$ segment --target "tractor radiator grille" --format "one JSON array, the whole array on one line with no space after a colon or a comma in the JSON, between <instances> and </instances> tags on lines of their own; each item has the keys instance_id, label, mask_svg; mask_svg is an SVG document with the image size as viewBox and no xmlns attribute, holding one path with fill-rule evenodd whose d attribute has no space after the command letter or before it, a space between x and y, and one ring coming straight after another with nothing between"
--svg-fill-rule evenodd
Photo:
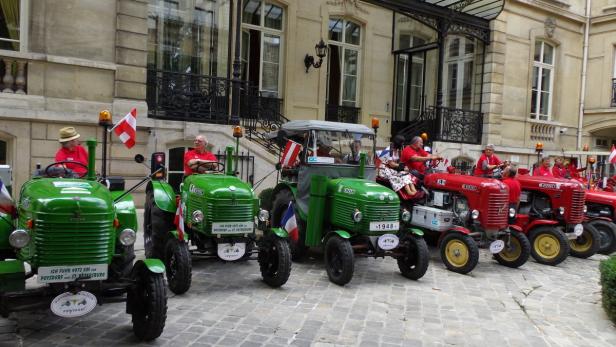
<instances>
[{"instance_id":1,"label":"tractor radiator grille","mask_svg":"<svg viewBox=\"0 0 616 347\"><path fill-rule=\"evenodd\" d=\"M484 227L486 229L500 229L505 228L508 224L508 209L509 211L508 202L508 193L496 193L492 192L489 196L489 203L488 207L487 216Z\"/></svg>"},{"instance_id":2,"label":"tractor radiator grille","mask_svg":"<svg viewBox=\"0 0 616 347\"><path fill-rule=\"evenodd\" d=\"M204 219L206 223L206 230L211 230L212 222L243 222L254 221L253 206L253 200L216 200L216 202L210 201L205 204L204 214Z\"/></svg>"},{"instance_id":3,"label":"tractor radiator grille","mask_svg":"<svg viewBox=\"0 0 616 347\"><path fill-rule=\"evenodd\" d=\"M109 264L112 258L115 241L115 236L111 216L105 215L82 215L81 217L88 222L74 222L66 221L71 217L64 217L65 221L53 221L42 219L35 220L34 227L34 245L36 250L34 260L37 266L71 265L86 264Z\"/></svg>"},{"instance_id":4,"label":"tractor radiator grille","mask_svg":"<svg viewBox=\"0 0 616 347\"><path fill-rule=\"evenodd\" d=\"M391 204L378 204L372 201L366 204L363 208L359 206L356 201L348 201L341 199L336 199L332 202L330 219L332 223L337 226L346 228L357 231L362 230L369 231L370 222L383 221L398 221L400 210L399 204L389 203ZM359 208L363 215L362 221L358 224L354 223L352 216L356 208Z\"/></svg>"},{"instance_id":5,"label":"tractor radiator grille","mask_svg":"<svg viewBox=\"0 0 616 347\"><path fill-rule=\"evenodd\" d=\"M584 213L583 211L585 199L585 192L582 190L574 190L572 193L571 205L569 213L569 218L568 223L577 224L582 222L584 217Z\"/></svg>"}]
</instances>

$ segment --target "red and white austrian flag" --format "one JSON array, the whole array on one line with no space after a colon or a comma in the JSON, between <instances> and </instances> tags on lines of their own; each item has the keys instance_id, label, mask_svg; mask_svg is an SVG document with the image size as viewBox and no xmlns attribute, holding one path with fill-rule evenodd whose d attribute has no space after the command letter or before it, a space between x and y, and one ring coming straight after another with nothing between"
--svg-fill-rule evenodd
<instances>
[{"instance_id":1,"label":"red and white austrian flag","mask_svg":"<svg viewBox=\"0 0 616 347\"><path fill-rule=\"evenodd\" d=\"M130 149L135 145L136 137L136 123L137 111L134 107L126 116L111 129L119 138L126 147Z\"/></svg>"},{"instance_id":2,"label":"red and white austrian flag","mask_svg":"<svg viewBox=\"0 0 616 347\"><path fill-rule=\"evenodd\" d=\"M294 166L297 160L299 154L302 148L300 144L295 142L291 140L288 140L283 151L280 163L283 167L290 167Z\"/></svg>"},{"instance_id":3,"label":"red and white austrian flag","mask_svg":"<svg viewBox=\"0 0 616 347\"><path fill-rule=\"evenodd\" d=\"M611 152L609 156L609 163L616 164L616 145L612 145Z\"/></svg>"},{"instance_id":4,"label":"red and white austrian flag","mask_svg":"<svg viewBox=\"0 0 616 347\"><path fill-rule=\"evenodd\" d=\"M184 207L185 209L184 203L180 198L177 203L177 208L174 220L174 224L175 224L177 228L178 236L179 240L182 241L184 240Z\"/></svg>"}]
</instances>

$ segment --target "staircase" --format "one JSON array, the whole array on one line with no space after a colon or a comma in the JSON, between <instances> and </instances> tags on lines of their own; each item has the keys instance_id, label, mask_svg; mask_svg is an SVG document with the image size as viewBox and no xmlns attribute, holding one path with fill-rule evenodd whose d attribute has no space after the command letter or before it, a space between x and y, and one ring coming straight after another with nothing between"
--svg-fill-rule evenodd
<instances>
[{"instance_id":1,"label":"staircase","mask_svg":"<svg viewBox=\"0 0 616 347\"><path fill-rule=\"evenodd\" d=\"M242 95L240 112L241 116L241 124L246 130L246 136L249 140L258 144L271 153L277 155L279 150L277 143L275 138L271 138L271 132L277 131L283 124L289 121L281 112L283 100L277 98L262 96L260 92L254 92Z\"/></svg>"}]
</instances>

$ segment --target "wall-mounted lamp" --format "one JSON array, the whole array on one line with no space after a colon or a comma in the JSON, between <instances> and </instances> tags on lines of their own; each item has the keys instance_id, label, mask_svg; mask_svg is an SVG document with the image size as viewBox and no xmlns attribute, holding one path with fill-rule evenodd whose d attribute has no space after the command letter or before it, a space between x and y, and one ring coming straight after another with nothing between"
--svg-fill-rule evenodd
<instances>
[{"instance_id":1,"label":"wall-mounted lamp","mask_svg":"<svg viewBox=\"0 0 616 347\"><path fill-rule=\"evenodd\" d=\"M543 143L539 142L537 142L535 146L535 152L537 153L537 157L538 165L542 165L538 162L540 162L542 156L543 150Z\"/></svg>"},{"instance_id":2,"label":"wall-mounted lamp","mask_svg":"<svg viewBox=\"0 0 616 347\"><path fill-rule=\"evenodd\" d=\"M316 46L315 44L315 51L316 55L319 59L319 61L315 62L315 57L308 54L306 54L304 61L306 69L306 73L308 73L310 67L319 68L321 67L323 60L323 59L326 55L327 47L323 40L322 38Z\"/></svg>"}]
</instances>

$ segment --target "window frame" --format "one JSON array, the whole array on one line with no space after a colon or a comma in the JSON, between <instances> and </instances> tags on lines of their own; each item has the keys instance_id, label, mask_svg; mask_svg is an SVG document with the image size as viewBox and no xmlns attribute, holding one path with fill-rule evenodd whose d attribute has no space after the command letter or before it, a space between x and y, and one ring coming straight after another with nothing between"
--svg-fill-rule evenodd
<instances>
[{"instance_id":1,"label":"window frame","mask_svg":"<svg viewBox=\"0 0 616 347\"><path fill-rule=\"evenodd\" d=\"M340 94L337 106L354 107L359 109L361 104L360 91L362 73L361 69L362 59L362 43L364 35L364 27L360 22L346 18L342 16L329 16L327 23L327 42L328 50L330 45L336 46L340 48L341 65L340 70ZM357 73L355 76L356 80L355 93L356 100L344 100L344 82L346 62L345 61L345 56L346 50L351 50L357 52ZM346 33L345 31L347 22L350 22L358 26L360 32L358 45L346 42ZM342 20L341 41L336 41L329 38L330 29L329 24L332 19ZM327 79L326 84L327 88L326 95L326 104L331 105L329 95L330 61L328 57L327 72ZM354 103L354 106L342 105L345 101Z\"/></svg>"},{"instance_id":2,"label":"window frame","mask_svg":"<svg viewBox=\"0 0 616 347\"><path fill-rule=\"evenodd\" d=\"M242 38L245 29L258 31L260 36L259 69L259 85L258 87L260 92L275 93L270 90L263 90L263 68L264 46L264 39L266 35L278 36L280 40L279 50L278 73L278 89L275 97L282 99L283 97L283 73L285 41L285 31L287 18L286 8L281 4L274 1L260 0L260 25L245 23L242 16L241 28L242 34ZM270 28L265 26L265 17L264 12L267 3L278 7L282 9L282 18L281 29ZM249 55L246 64L246 75L248 79L250 68L250 59ZM246 48L240 42L240 61L244 59L242 54ZM248 45L250 45L250 40L248 40Z\"/></svg>"},{"instance_id":3,"label":"window frame","mask_svg":"<svg viewBox=\"0 0 616 347\"><path fill-rule=\"evenodd\" d=\"M406 111L413 110L417 110L417 116L419 116L424 108L424 97L426 60L423 56L417 56L416 53L399 53L394 56L394 87L393 110L392 119L395 121L402 121L406 122L410 120L412 116ZM416 64L421 64L421 80L419 85L413 85L409 78L410 67ZM398 47L402 46L400 42L403 35L409 35L409 48L414 47L414 40L422 40L424 44L427 40L420 35L415 35L409 31L401 31L398 36ZM407 103L411 101L412 96L407 94L412 93L413 86L421 90L419 104L417 109L410 109ZM399 69L403 65L404 69L402 91L402 106L400 115L398 112L398 88L401 86L398 80ZM399 63L403 60L403 64ZM411 119L417 119L415 117Z\"/></svg>"},{"instance_id":4,"label":"window frame","mask_svg":"<svg viewBox=\"0 0 616 347\"><path fill-rule=\"evenodd\" d=\"M458 109L464 109L463 101L464 99L464 83L465 67L466 63L471 63L473 68L470 81L471 87L470 93L471 97L471 103L469 110L473 109L476 87L475 79L477 74L475 70L476 63L475 58L479 47L477 39L473 39L473 53L465 53L465 48L469 37L462 35L449 35L445 41L445 45L442 82L443 106L448 107L452 107ZM456 76L456 92L455 105L449 105L448 94L449 90L448 86L449 78L449 72L448 68L450 64L455 64L457 68ZM449 57L450 50L449 45L451 39L456 39L460 39L458 47L458 54L454 57Z\"/></svg>"},{"instance_id":5,"label":"window frame","mask_svg":"<svg viewBox=\"0 0 616 347\"><path fill-rule=\"evenodd\" d=\"M19 35L20 35L18 42L19 42L19 50L0 50L0 51L15 52L28 52L29 22L29 18L30 0L20 0L20 14L19 21L20 31ZM6 39L0 39L1 41L8 42L14 42L14 40Z\"/></svg>"},{"instance_id":6,"label":"window frame","mask_svg":"<svg viewBox=\"0 0 616 347\"><path fill-rule=\"evenodd\" d=\"M550 43L544 40L535 40L533 47L532 56L530 92L531 92L529 117L531 120L543 122L548 122L552 121L552 113L554 86L554 77L556 69L556 45ZM544 69L549 70L550 74L549 88L547 91L549 96L547 101L548 106L546 115L541 114L541 109L542 79L541 77ZM544 53L545 44L552 48L552 64L548 64L543 62L545 60ZM532 97L535 92L533 88L535 77L537 78L537 97L535 101L536 113L533 113ZM540 57L540 61L535 61L534 56L537 42L541 42ZM533 73L537 67L537 76ZM546 119L541 119L542 116L546 116Z\"/></svg>"}]
</instances>

